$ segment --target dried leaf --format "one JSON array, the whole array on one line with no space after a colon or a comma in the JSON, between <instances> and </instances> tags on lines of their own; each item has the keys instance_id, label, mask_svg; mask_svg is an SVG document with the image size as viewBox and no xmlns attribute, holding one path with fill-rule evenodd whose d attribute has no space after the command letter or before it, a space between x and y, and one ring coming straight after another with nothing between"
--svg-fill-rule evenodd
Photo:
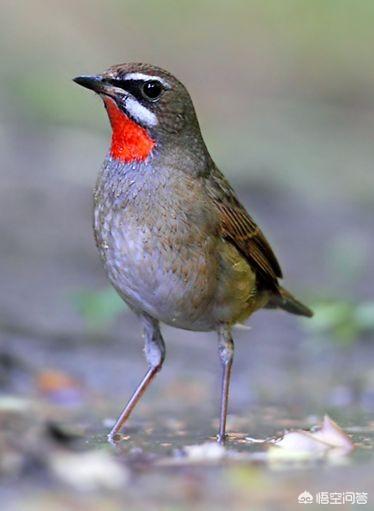
<instances>
[{"instance_id":1,"label":"dried leaf","mask_svg":"<svg viewBox=\"0 0 374 511\"><path fill-rule=\"evenodd\" d=\"M331 447L339 447L345 449L349 451L353 449L354 445L351 439L328 415L325 414L323 422L322 427L312 433L313 437L316 439L326 443Z\"/></svg>"},{"instance_id":2,"label":"dried leaf","mask_svg":"<svg viewBox=\"0 0 374 511\"><path fill-rule=\"evenodd\" d=\"M37 387L40 393L52 400L64 403L70 403L80 401L82 397L82 386L78 381L69 375L61 371L52 369L50 370L46 370L38 374L37 379Z\"/></svg>"},{"instance_id":3,"label":"dried leaf","mask_svg":"<svg viewBox=\"0 0 374 511\"><path fill-rule=\"evenodd\" d=\"M90 452L81 453L59 452L51 459L50 463L52 471L58 479L80 491L91 491L99 489L107 489L112 490L120 488L128 481L128 473L125 467L121 465L108 454L102 451Z\"/></svg>"},{"instance_id":4,"label":"dried leaf","mask_svg":"<svg viewBox=\"0 0 374 511\"><path fill-rule=\"evenodd\" d=\"M279 439L275 440L269 450L269 456L273 459L305 459L316 458L328 455L344 455L350 452L354 448L354 444L348 435L330 418L326 415L320 428L313 431L298 430L287 432Z\"/></svg>"},{"instance_id":5,"label":"dried leaf","mask_svg":"<svg viewBox=\"0 0 374 511\"><path fill-rule=\"evenodd\" d=\"M214 461L222 459L225 455L226 451L224 447L216 442L206 442L206 443L194 445L186 446L184 447L184 451L190 461L195 462Z\"/></svg>"}]
</instances>

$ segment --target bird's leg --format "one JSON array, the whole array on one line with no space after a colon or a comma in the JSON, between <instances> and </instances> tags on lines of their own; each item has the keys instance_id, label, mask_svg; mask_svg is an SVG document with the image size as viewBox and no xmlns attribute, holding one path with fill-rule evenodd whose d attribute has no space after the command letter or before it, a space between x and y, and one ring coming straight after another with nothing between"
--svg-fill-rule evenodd
<instances>
[{"instance_id":1,"label":"bird's leg","mask_svg":"<svg viewBox=\"0 0 374 511\"><path fill-rule=\"evenodd\" d=\"M224 444L226 437L226 423L228 404L229 390L231 373L234 351L234 343L231 334L231 329L226 326L222 326L219 331L219 342L218 349L223 371L222 374L221 397L219 432L216 440L221 444Z\"/></svg>"},{"instance_id":2,"label":"bird's leg","mask_svg":"<svg viewBox=\"0 0 374 511\"><path fill-rule=\"evenodd\" d=\"M147 315L143 314L142 317L144 327L145 347L145 353L148 364L148 369L144 377L138 386L125 407L108 436L108 440L112 442L115 441L115 437L119 434L134 408L157 373L161 368L166 355L165 346L159 327L159 323L155 320Z\"/></svg>"}]
</instances>

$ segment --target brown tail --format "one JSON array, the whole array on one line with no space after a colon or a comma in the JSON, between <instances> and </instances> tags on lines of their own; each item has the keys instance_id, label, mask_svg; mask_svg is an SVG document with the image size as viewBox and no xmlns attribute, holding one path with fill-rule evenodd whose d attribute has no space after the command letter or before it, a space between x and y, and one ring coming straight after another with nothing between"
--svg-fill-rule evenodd
<instances>
[{"instance_id":1,"label":"brown tail","mask_svg":"<svg viewBox=\"0 0 374 511\"><path fill-rule=\"evenodd\" d=\"M280 288L280 295L272 295L267 306L269 308L279 308L293 314L309 317L313 316L313 311L299 301L289 292L283 288Z\"/></svg>"}]
</instances>

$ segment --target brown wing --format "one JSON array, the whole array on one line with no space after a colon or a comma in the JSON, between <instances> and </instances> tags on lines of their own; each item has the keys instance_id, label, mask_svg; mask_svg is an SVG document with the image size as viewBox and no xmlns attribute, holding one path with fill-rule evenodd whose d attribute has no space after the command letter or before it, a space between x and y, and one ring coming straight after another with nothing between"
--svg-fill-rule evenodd
<instances>
[{"instance_id":1,"label":"brown wing","mask_svg":"<svg viewBox=\"0 0 374 511\"><path fill-rule=\"evenodd\" d=\"M219 215L220 227L219 225L221 235L235 245L256 272L262 286L275 292L279 292L279 287L277 279L282 277L282 272L278 262L270 246L262 232L246 211L237 198L232 188L218 169L214 168L207 178L207 193L213 201Z\"/></svg>"}]
</instances>

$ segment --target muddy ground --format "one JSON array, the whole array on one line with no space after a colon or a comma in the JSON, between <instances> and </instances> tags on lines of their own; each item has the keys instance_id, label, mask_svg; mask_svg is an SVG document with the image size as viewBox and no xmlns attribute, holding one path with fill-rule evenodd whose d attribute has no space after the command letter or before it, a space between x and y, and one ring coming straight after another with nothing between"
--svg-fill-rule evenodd
<instances>
[{"instance_id":1,"label":"muddy ground","mask_svg":"<svg viewBox=\"0 0 374 511\"><path fill-rule=\"evenodd\" d=\"M139 324L128 309L112 320L92 324L77 310L75 296L82 292L99 292L108 286L96 254L91 232L91 189L97 164L102 156L103 138L79 132L80 144L76 143L77 132L56 128L50 132L34 132L28 126L4 127L3 140L9 163L2 170L0 233L1 284L0 407L0 496L3 508L10 511L86 509L109 510L272 509L298 509L297 496L305 490L314 496L319 492L368 492L372 491L374 419L372 413L374 400L372 359L373 333L365 328L344 336L333 328L319 328L281 312L260 312L249 322L250 330L239 329L235 332L236 350L228 426L231 434L226 451L215 450L213 445L192 451L185 447L213 442L217 426L220 369L216 351L216 336L164 328L167 350L166 365L130 420L122 442L115 447L106 442L106 433L145 370ZM321 199L256 178L245 182L233 177L244 203L262 225L283 264L287 286L317 309L325 299L364 304L370 299L374 283L374 274L368 264L374 253L372 230L373 204L341 195ZM280 459L269 454L269 444L250 440L276 438L290 428L309 428L320 423L326 412L350 435L357 449L338 456L293 453ZM85 159L81 147L91 156Z\"/></svg>"}]
</instances>

